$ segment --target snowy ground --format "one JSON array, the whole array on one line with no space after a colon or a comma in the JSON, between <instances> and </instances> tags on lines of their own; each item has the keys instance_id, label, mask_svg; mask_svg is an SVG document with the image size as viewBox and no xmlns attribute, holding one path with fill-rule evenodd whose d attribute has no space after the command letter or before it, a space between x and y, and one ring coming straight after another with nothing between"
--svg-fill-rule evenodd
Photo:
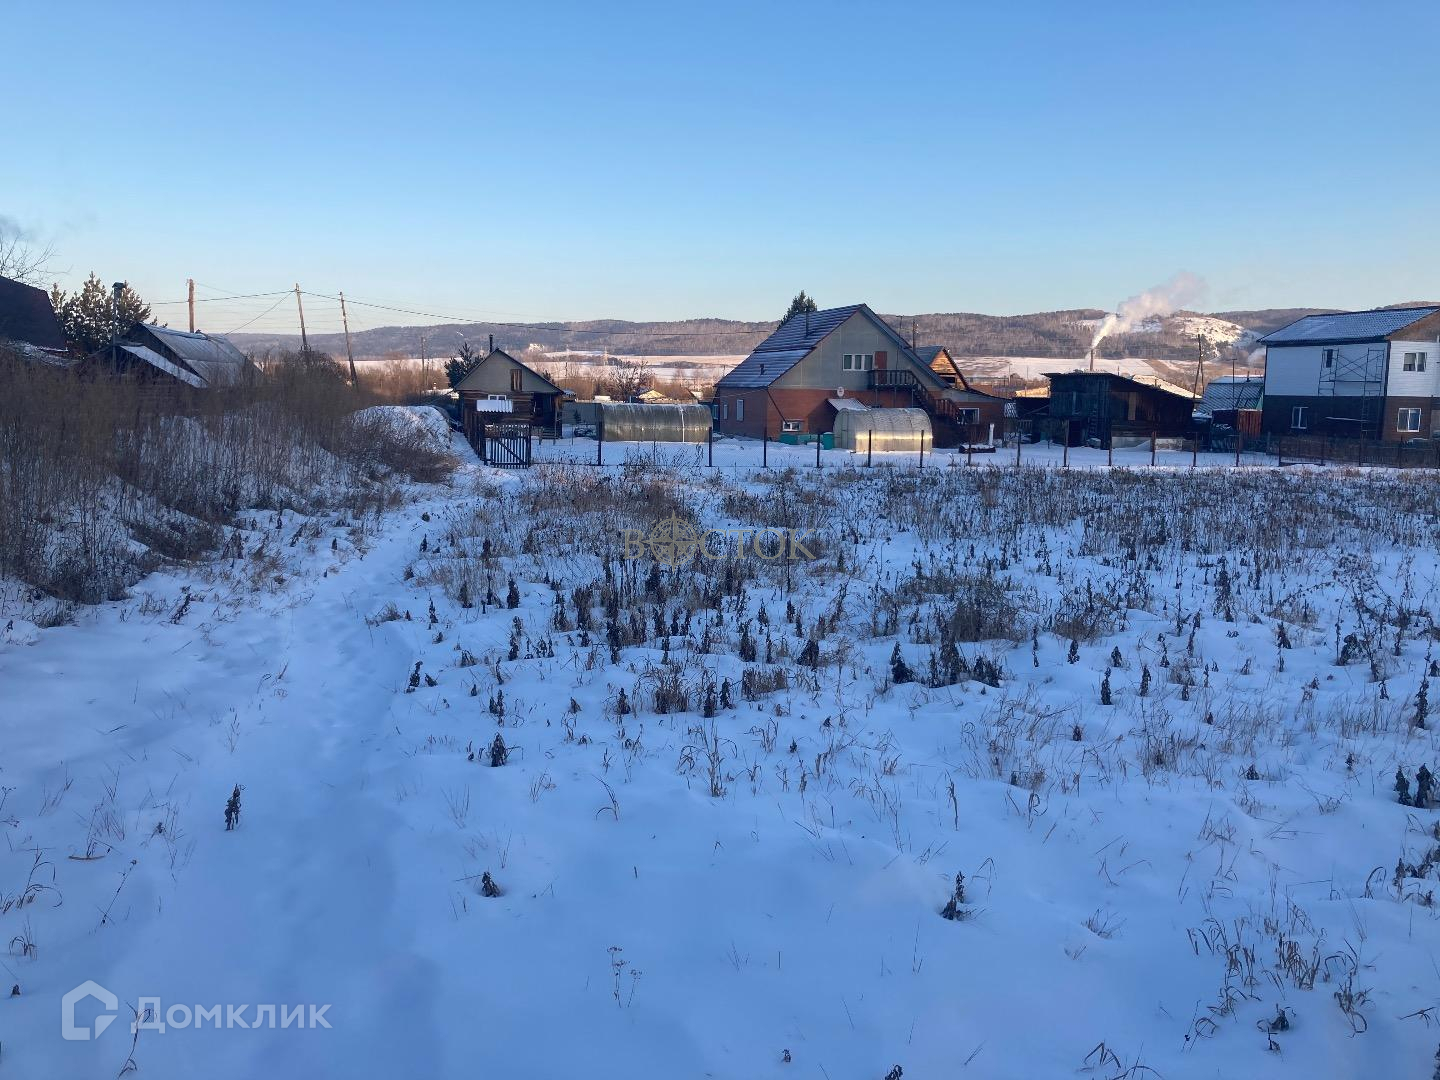
<instances>
[{"instance_id":1,"label":"snowy ground","mask_svg":"<svg viewBox=\"0 0 1440 1080\"><path fill-rule=\"evenodd\" d=\"M983 466L853 469L847 454L771 446L773 469L705 470L695 449L612 448L630 467L493 472L468 464L448 487L422 487L372 529L338 516L250 515L241 536L245 558L156 575L67 627L0 622L0 916L15 995L0 1010L0 1076L289 1077L806 1077L834 1080L945 1077L1428 1077L1440 1000L1433 880L1436 814L1396 803L1393 775L1436 760L1416 697L1433 651L1435 497L1418 474L1187 468L1190 455L1133 452L1134 470L1014 468L1004 452ZM626 560L622 528L647 530L673 516L698 526L815 528L815 562ZM88 979L118 995L121 1021L88 1042L60 1038L60 996ZM173 1006L241 1008L244 1021L325 1005L326 1028L183 1026ZM149 997L172 1026L130 1033L130 1007ZM234 785L243 786L239 828L225 832L222 813ZM1058 461L1059 448L1025 447L1026 462ZM896 642L913 681L892 681ZM965 903L940 916L962 872ZM716 444L733 465L754 446ZM509 757L489 767L497 734Z\"/></svg>"}]
</instances>

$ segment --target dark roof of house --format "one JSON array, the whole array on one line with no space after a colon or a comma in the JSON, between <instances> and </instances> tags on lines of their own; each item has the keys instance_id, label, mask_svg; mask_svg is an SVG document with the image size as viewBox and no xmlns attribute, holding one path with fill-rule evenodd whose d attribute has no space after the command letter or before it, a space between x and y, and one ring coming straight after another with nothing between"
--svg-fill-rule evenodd
<instances>
[{"instance_id":1,"label":"dark roof of house","mask_svg":"<svg viewBox=\"0 0 1440 1080\"><path fill-rule=\"evenodd\" d=\"M1054 372L1044 373L1044 377L1051 380L1064 377L1077 377L1089 379L1100 379L1120 381L1136 388L1177 398L1190 402L1196 400L1191 392L1169 384L1164 384L1159 380L1151 382L1114 372L1088 371L1076 370L1068 372Z\"/></svg>"},{"instance_id":2,"label":"dark roof of house","mask_svg":"<svg viewBox=\"0 0 1440 1080\"><path fill-rule=\"evenodd\" d=\"M1263 400L1264 382L1263 377L1239 378L1222 377L1213 381L1206 386L1195 410L1200 413L1241 409L1247 410L1260 409Z\"/></svg>"},{"instance_id":3,"label":"dark roof of house","mask_svg":"<svg viewBox=\"0 0 1440 1080\"><path fill-rule=\"evenodd\" d=\"M748 357L723 377L717 385L730 389L763 388L770 386L808 355L824 339L857 313L862 313L893 340L899 352L908 355L921 367L928 370L928 362L917 356L897 331L865 304L857 304L793 316L762 341Z\"/></svg>"},{"instance_id":4,"label":"dark roof of house","mask_svg":"<svg viewBox=\"0 0 1440 1080\"><path fill-rule=\"evenodd\" d=\"M942 346L920 346L913 350L918 358L928 366L933 363L942 351L946 352L948 357L948 351Z\"/></svg>"},{"instance_id":5,"label":"dark roof of house","mask_svg":"<svg viewBox=\"0 0 1440 1080\"><path fill-rule=\"evenodd\" d=\"M0 341L17 342L48 350L66 351L67 344L47 293L43 290L8 278L0 277Z\"/></svg>"},{"instance_id":6,"label":"dark roof of house","mask_svg":"<svg viewBox=\"0 0 1440 1080\"><path fill-rule=\"evenodd\" d=\"M552 388L554 393L562 393L566 392L545 376L531 368L502 349L494 349L481 358L456 387L457 391L473 373L478 370L491 358L497 356L509 361L530 374Z\"/></svg>"},{"instance_id":7,"label":"dark roof of house","mask_svg":"<svg viewBox=\"0 0 1440 1080\"><path fill-rule=\"evenodd\" d=\"M1381 309L1305 316L1260 339L1262 345L1275 345L1366 342L1383 340L1400 330L1440 310L1436 305L1407 308Z\"/></svg>"}]
</instances>

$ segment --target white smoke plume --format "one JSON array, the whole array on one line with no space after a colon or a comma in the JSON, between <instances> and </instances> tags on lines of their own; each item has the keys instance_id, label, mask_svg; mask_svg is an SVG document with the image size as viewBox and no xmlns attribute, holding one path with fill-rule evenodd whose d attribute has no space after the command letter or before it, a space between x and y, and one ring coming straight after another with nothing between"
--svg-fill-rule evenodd
<instances>
[{"instance_id":1,"label":"white smoke plume","mask_svg":"<svg viewBox=\"0 0 1440 1080\"><path fill-rule=\"evenodd\" d=\"M1163 283L1124 301L1115 313L1107 314L1097 328L1091 344L1093 350L1106 337L1113 332L1128 333L1152 317L1162 317L1201 300L1207 291L1206 283L1202 278L1186 271L1180 271Z\"/></svg>"}]
</instances>

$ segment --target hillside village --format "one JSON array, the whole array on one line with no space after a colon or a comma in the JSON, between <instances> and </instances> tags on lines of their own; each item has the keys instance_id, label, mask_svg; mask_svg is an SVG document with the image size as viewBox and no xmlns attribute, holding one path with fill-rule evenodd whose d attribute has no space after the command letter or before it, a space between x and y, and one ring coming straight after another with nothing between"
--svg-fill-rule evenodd
<instances>
[{"instance_id":1,"label":"hillside village","mask_svg":"<svg viewBox=\"0 0 1440 1080\"><path fill-rule=\"evenodd\" d=\"M1423 44L1440 36L1440 5L1402 0L1365 14L1271 4L1201 12L1177 5L775 4L187 4L7 5L0 235L0 1080L1440 1080L1440 572L1440 305L1435 286L1437 140Z\"/></svg>"}]
</instances>

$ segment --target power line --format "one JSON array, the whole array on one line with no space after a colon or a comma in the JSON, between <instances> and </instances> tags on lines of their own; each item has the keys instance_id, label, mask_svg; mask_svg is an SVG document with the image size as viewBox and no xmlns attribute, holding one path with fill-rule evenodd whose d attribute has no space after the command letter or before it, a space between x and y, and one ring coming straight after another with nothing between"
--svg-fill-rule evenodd
<instances>
[{"instance_id":1,"label":"power line","mask_svg":"<svg viewBox=\"0 0 1440 1080\"><path fill-rule=\"evenodd\" d=\"M275 310L285 299L288 293L282 293L280 297L264 312L238 327L232 330L226 333L235 333L258 321Z\"/></svg>"},{"instance_id":2,"label":"power line","mask_svg":"<svg viewBox=\"0 0 1440 1080\"><path fill-rule=\"evenodd\" d=\"M267 292L205 298L196 297L195 302L199 303L273 296L283 293L287 293L291 290L282 290L278 292ZM190 303L188 299L173 301L152 301L148 302L150 306L170 306Z\"/></svg>"},{"instance_id":3,"label":"power line","mask_svg":"<svg viewBox=\"0 0 1440 1080\"><path fill-rule=\"evenodd\" d=\"M372 308L456 323L478 323L510 328L563 333L614 336L654 337L661 338L687 337L708 338L718 336L754 336L770 332L766 330L694 332L633 331L572 328L531 323L514 323L494 322L490 320L439 314L394 306L358 301L351 298L350 303ZM302 290L306 294L337 301L335 296Z\"/></svg>"}]
</instances>

